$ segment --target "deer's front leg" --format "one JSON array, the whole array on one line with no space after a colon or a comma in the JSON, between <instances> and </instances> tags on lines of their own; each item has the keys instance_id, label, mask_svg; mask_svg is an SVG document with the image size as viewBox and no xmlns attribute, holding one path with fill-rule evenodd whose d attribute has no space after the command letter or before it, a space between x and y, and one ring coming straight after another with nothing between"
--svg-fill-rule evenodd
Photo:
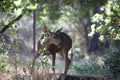
<instances>
[{"instance_id":1,"label":"deer's front leg","mask_svg":"<svg viewBox=\"0 0 120 80\"><path fill-rule=\"evenodd\" d=\"M37 46L37 52L34 57L33 60L31 70L31 75L33 72L36 59L40 56L42 50L42 46L40 41L38 41Z\"/></svg>"},{"instance_id":2,"label":"deer's front leg","mask_svg":"<svg viewBox=\"0 0 120 80\"><path fill-rule=\"evenodd\" d=\"M55 73L55 62L56 54L54 53L52 53L52 68L54 75Z\"/></svg>"},{"instance_id":3,"label":"deer's front leg","mask_svg":"<svg viewBox=\"0 0 120 80\"><path fill-rule=\"evenodd\" d=\"M43 47L40 41L38 41L37 46L37 52L34 57L33 62L39 57L43 48Z\"/></svg>"}]
</instances>

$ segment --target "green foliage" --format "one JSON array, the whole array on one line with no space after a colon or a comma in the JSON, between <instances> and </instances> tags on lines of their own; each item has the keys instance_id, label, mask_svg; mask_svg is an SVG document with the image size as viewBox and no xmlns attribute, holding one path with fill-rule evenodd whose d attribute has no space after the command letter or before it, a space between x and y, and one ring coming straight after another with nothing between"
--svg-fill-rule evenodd
<instances>
[{"instance_id":1,"label":"green foliage","mask_svg":"<svg viewBox=\"0 0 120 80\"><path fill-rule=\"evenodd\" d=\"M109 50L107 50L105 56L105 65L108 71L110 72L115 76L116 76L120 75L120 51L113 49L114 50L111 49Z\"/></svg>"},{"instance_id":2,"label":"green foliage","mask_svg":"<svg viewBox=\"0 0 120 80\"><path fill-rule=\"evenodd\" d=\"M33 12L31 11L37 8L38 6L38 4L34 1L31 2L30 0L2 0L4 1L0 1L0 16L1 18L0 23L0 27L6 25L13 20L19 15L21 15L19 14L25 15L29 14L29 17L31 12ZM9 26L11 27L14 26L10 24Z\"/></svg>"},{"instance_id":3,"label":"green foliage","mask_svg":"<svg viewBox=\"0 0 120 80\"><path fill-rule=\"evenodd\" d=\"M98 64L85 64L80 66L72 65L72 69L75 70L76 73L79 74L95 74L99 75L100 74L104 74L106 70L105 67Z\"/></svg>"},{"instance_id":4,"label":"green foliage","mask_svg":"<svg viewBox=\"0 0 120 80\"><path fill-rule=\"evenodd\" d=\"M44 66L48 66L49 65L48 62L48 58L47 54L49 54L49 53L45 51L45 52L42 53L42 56L40 60L39 61L39 67L40 65Z\"/></svg>"},{"instance_id":5,"label":"green foliage","mask_svg":"<svg viewBox=\"0 0 120 80\"><path fill-rule=\"evenodd\" d=\"M35 66L34 64L35 69L39 69L41 67L45 67L50 68L50 65L48 61L49 60L47 55L50 53L47 52L42 52L41 55L40 59L39 57L38 59L35 64ZM32 62L30 62L29 63L32 67Z\"/></svg>"},{"instance_id":6,"label":"green foliage","mask_svg":"<svg viewBox=\"0 0 120 80\"><path fill-rule=\"evenodd\" d=\"M104 61L103 57L98 57L93 55L89 57L91 58L87 60L85 60L84 64L78 65L77 66L78 62L77 64L73 63L71 66L71 70L72 68L74 72L75 71L77 74L81 74L85 75L83 74L88 75L88 74L97 75L102 75L107 73L107 70L104 65Z\"/></svg>"},{"instance_id":7,"label":"green foliage","mask_svg":"<svg viewBox=\"0 0 120 80\"><path fill-rule=\"evenodd\" d=\"M4 37L1 35L0 36L0 70L6 70L6 72L9 68L8 59L9 59L8 50L5 46L6 45Z\"/></svg>"},{"instance_id":8,"label":"green foliage","mask_svg":"<svg viewBox=\"0 0 120 80\"><path fill-rule=\"evenodd\" d=\"M2 0L4 1L0 1L0 12L10 11L9 10L11 9L13 12L13 9L12 8L15 7L14 2L14 0Z\"/></svg>"},{"instance_id":9,"label":"green foliage","mask_svg":"<svg viewBox=\"0 0 120 80\"><path fill-rule=\"evenodd\" d=\"M9 65L7 61L9 57L8 55L8 51L2 54L0 54L0 70L8 70L9 69Z\"/></svg>"},{"instance_id":10,"label":"green foliage","mask_svg":"<svg viewBox=\"0 0 120 80\"><path fill-rule=\"evenodd\" d=\"M99 5L103 5L108 1L106 0L99 0L101 1L97 0L99 1L89 0L76 0L78 1L82 4L84 5L82 6L85 6L89 8L94 8L98 6Z\"/></svg>"},{"instance_id":11,"label":"green foliage","mask_svg":"<svg viewBox=\"0 0 120 80\"><path fill-rule=\"evenodd\" d=\"M111 41L115 40L114 41L118 40L119 42L120 38L120 1L118 0L109 0L108 3L101 7L101 9L104 11L101 13L96 13L92 18L93 25L91 27L93 31L99 32L101 36L100 37L99 39L102 40L113 40ZM120 52L119 50L120 48L118 44L119 44L118 42L113 44L112 44L110 49L107 49L105 56L105 65L107 70L115 76L120 74L119 71L120 73Z\"/></svg>"},{"instance_id":12,"label":"green foliage","mask_svg":"<svg viewBox=\"0 0 120 80\"><path fill-rule=\"evenodd\" d=\"M104 39L109 39L107 40L112 39L116 40L120 39L120 1L116 0L109 0L108 3L101 7L101 9L104 11L101 13L96 13L92 18L93 25L92 26L94 25L95 31L99 32L103 37L104 35Z\"/></svg>"},{"instance_id":13,"label":"green foliage","mask_svg":"<svg viewBox=\"0 0 120 80\"><path fill-rule=\"evenodd\" d=\"M9 65L7 61L9 57L8 52L8 51L5 47L5 41L4 37L0 35L1 36L0 41L1 41L0 44L1 42L0 47L0 70L8 70L9 69Z\"/></svg>"},{"instance_id":14,"label":"green foliage","mask_svg":"<svg viewBox=\"0 0 120 80\"><path fill-rule=\"evenodd\" d=\"M49 19L54 21L55 20L59 19L61 15L60 8L60 4L56 3L57 4L50 4L49 7L48 11L49 11L48 15Z\"/></svg>"}]
</instances>

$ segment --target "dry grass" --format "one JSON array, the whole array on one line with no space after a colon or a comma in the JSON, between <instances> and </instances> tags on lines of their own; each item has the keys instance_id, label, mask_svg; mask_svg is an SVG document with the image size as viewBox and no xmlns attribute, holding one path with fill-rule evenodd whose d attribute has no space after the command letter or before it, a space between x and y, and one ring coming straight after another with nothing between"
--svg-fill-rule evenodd
<instances>
[{"instance_id":1,"label":"dry grass","mask_svg":"<svg viewBox=\"0 0 120 80\"><path fill-rule=\"evenodd\" d=\"M0 71L0 80L13 80L13 75L9 72L4 71Z\"/></svg>"},{"instance_id":2,"label":"dry grass","mask_svg":"<svg viewBox=\"0 0 120 80\"><path fill-rule=\"evenodd\" d=\"M31 71L30 63L29 65L27 61L25 61L22 63L21 64L21 60L15 58L17 57L14 57L13 59L12 57L9 61L8 59L8 64L10 64L9 72L5 71L0 71L0 80L57 80L56 75L53 75L51 71L50 72L50 67L43 65L45 66L39 65L41 66L37 69L33 69L33 70L32 74L33 72L32 76L30 71Z\"/></svg>"},{"instance_id":3,"label":"dry grass","mask_svg":"<svg viewBox=\"0 0 120 80\"><path fill-rule=\"evenodd\" d=\"M51 76L48 68L44 67L45 68L41 67L37 70L34 70L32 77L32 80L52 80L52 76ZM55 80L55 79L54 78L54 80Z\"/></svg>"},{"instance_id":4,"label":"dry grass","mask_svg":"<svg viewBox=\"0 0 120 80\"><path fill-rule=\"evenodd\" d=\"M31 68L30 65L26 63L27 64L22 64L18 63L21 61L13 61L16 59L13 59L13 60L10 67L11 70L9 72L5 71L0 71L0 80L61 80L61 79L63 76L60 77L60 72L57 72L59 73L55 75L51 74L53 73L51 72L49 67L44 65L44 66L41 65L38 69L34 69L33 72L32 76L30 72ZM88 76L89 75L85 76L83 76L77 75L79 76L73 75L67 75L65 78L65 80L114 80L109 78L105 78L105 76L99 76L101 77L97 76L90 76L92 75ZM17 74L16 71L16 64L17 66Z\"/></svg>"},{"instance_id":5,"label":"dry grass","mask_svg":"<svg viewBox=\"0 0 120 80\"><path fill-rule=\"evenodd\" d=\"M48 68L46 67L41 67L38 69L33 71L33 73L31 76L29 69L25 68L23 68L23 69L18 67L17 72L18 72L16 75L15 71L5 72L7 71L0 71L0 80L57 80L57 79L53 74L52 76Z\"/></svg>"}]
</instances>

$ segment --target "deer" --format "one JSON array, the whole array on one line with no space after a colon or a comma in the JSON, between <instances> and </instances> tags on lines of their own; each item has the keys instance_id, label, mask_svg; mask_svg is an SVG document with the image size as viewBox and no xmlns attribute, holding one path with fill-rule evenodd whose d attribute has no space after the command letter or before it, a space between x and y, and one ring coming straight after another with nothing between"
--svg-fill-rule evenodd
<instances>
[{"instance_id":1,"label":"deer","mask_svg":"<svg viewBox=\"0 0 120 80\"><path fill-rule=\"evenodd\" d=\"M62 74L66 75L68 71L70 63L71 63L71 61L68 56L68 52L72 47L72 40L69 35L63 32L61 32L62 28L57 30L56 32L51 32L45 25L44 30L48 37L46 39L42 44L40 41L38 41L37 46L37 52L35 56L34 57L32 67L32 71L33 69L33 67L35 63L35 60L39 57L41 52L43 48L46 48L47 51L49 51L49 54L52 55L52 70L55 75L55 67L54 69L55 64L56 54L58 54L65 62L65 66L64 73Z\"/></svg>"}]
</instances>

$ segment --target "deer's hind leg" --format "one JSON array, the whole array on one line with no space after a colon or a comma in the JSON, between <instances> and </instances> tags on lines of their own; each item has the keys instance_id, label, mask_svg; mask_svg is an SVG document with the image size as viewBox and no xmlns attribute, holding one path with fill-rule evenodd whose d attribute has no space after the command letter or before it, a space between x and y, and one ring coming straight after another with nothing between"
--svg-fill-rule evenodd
<instances>
[{"instance_id":1,"label":"deer's hind leg","mask_svg":"<svg viewBox=\"0 0 120 80\"><path fill-rule=\"evenodd\" d=\"M71 61L68 57L68 51L67 51L62 50L58 52L58 54L61 58L62 56L62 60L63 58L65 62L65 66L64 75L66 75L68 71L70 63L71 63Z\"/></svg>"},{"instance_id":2,"label":"deer's hind leg","mask_svg":"<svg viewBox=\"0 0 120 80\"><path fill-rule=\"evenodd\" d=\"M62 50L64 58L65 64L64 76L65 75L66 75L69 69L69 64L70 66L71 61L68 57L68 51L64 50Z\"/></svg>"}]
</instances>

